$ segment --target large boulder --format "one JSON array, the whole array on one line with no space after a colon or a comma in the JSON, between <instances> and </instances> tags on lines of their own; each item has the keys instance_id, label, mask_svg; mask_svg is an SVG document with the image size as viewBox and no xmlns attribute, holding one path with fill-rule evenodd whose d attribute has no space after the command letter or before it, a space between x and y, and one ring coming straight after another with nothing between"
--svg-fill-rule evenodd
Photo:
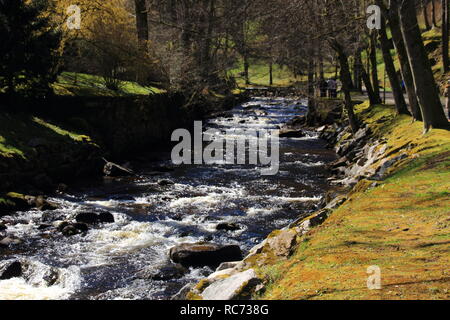
<instances>
[{"instance_id":1,"label":"large boulder","mask_svg":"<svg viewBox=\"0 0 450 320\"><path fill-rule=\"evenodd\" d=\"M49 201L43 196L33 196L25 195L18 193L11 192L6 195L4 199L0 199L0 216L9 214L16 211L27 211L35 208L41 211L54 210L58 208L58 206L56 203Z\"/></svg>"},{"instance_id":2,"label":"large boulder","mask_svg":"<svg viewBox=\"0 0 450 320\"><path fill-rule=\"evenodd\" d=\"M257 287L257 286L261 284L261 280L257 276L254 270L252 269L236 274L222 280L216 281L211 284L201 293L201 297L205 300L249 300L252 294Z\"/></svg>"},{"instance_id":3,"label":"large boulder","mask_svg":"<svg viewBox=\"0 0 450 320\"><path fill-rule=\"evenodd\" d=\"M0 262L0 280L7 280L13 278L19 277L23 278L26 282L34 286L51 286L55 284L60 278L61 274L61 270L57 268L51 267L39 262L26 259L10 260Z\"/></svg>"},{"instance_id":4,"label":"large boulder","mask_svg":"<svg viewBox=\"0 0 450 320\"><path fill-rule=\"evenodd\" d=\"M66 221L60 223L56 230L60 231L64 236L68 237L87 232L88 230L88 226L84 223L70 223Z\"/></svg>"},{"instance_id":5,"label":"large boulder","mask_svg":"<svg viewBox=\"0 0 450 320\"><path fill-rule=\"evenodd\" d=\"M0 263L0 280L7 280L12 278L19 277L22 275L22 265L20 261L16 260L9 260L1 262Z\"/></svg>"},{"instance_id":6,"label":"large boulder","mask_svg":"<svg viewBox=\"0 0 450 320\"><path fill-rule=\"evenodd\" d=\"M224 246L216 244L209 244L199 243L197 244L182 244L171 248L169 253L172 261L180 264L186 267L196 267L207 266L216 267L223 262L242 260L242 252L238 245L226 245Z\"/></svg>"}]
</instances>

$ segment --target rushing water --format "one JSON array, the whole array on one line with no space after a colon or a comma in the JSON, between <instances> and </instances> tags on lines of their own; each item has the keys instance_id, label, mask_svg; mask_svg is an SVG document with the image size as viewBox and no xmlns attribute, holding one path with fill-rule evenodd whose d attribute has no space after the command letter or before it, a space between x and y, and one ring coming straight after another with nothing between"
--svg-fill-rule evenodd
<instances>
[{"instance_id":1,"label":"rushing water","mask_svg":"<svg viewBox=\"0 0 450 320\"><path fill-rule=\"evenodd\" d=\"M69 194L51 199L61 204L61 209L45 213L35 211L25 212L0 219L8 224L7 234L20 238L24 243L12 247L8 252L0 252L0 260L15 258L25 258L34 264L35 274L31 277L0 280L0 300L5 299L167 299L186 283L196 281L213 271L207 268L192 269L181 279L157 281L137 276L141 270L157 270L168 263L168 250L176 244L206 241L224 244L239 244L244 252L265 238L272 230L284 227L301 214L311 211L327 189L325 163L334 159L334 155L325 149L324 142L318 139L315 133L309 132L305 138L280 138L280 172L274 176L261 176L259 169L249 165L189 165L176 166L173 171L155 173L154 167L173 165L168 160L155 163L142 162L138 168L139 178L110 179L97 183L87 183L80 187L72 187ZM211 120L206 126L224 130L232 128L276 129L295 116L306 112L306 108L298 101L280 98L255 98L249 102L236 108L227 116ZM53 228L39 231L38 226L50 216L50 220L64 220L72 218L79 212L93 208L107 210L115 216L115 222L90 228L87 234L65 237ZM39 275L49 266L60 268L60 280L50 286L44 283ZM237 222L242 229L233 232L217 231L216 225L223 222ZM162 186L157 183L162 179L170 179L175 184Z\"/></svg>"}]
</instances>

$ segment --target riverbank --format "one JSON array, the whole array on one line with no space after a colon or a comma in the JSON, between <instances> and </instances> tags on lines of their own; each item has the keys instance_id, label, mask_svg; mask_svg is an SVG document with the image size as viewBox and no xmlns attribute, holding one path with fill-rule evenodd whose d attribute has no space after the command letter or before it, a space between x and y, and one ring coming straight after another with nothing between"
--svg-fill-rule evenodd
<instances>
[{"instance_id":1,"label":"riverbank","mask_svg":"<svg viewBox=\"0 0 450 320\"><path fill-rule=\"evenodd\" d=\"M283 230L276 230L263 242L254 248L244 260L219 267L218 271L189 291L187 297L191 299L214 299L215 289L234 286L229 298L283 299L448 299L450 278L448 271L450 243L450 181L450 132L445 130L434 130L426 135L422 135L422 123L411 123L411 118L404 116L396 116L392 106L372 106L364 103L356 107L357 115L366 126L353 137L340 125L325 126L319 129L323 138L343 157L328 167L335 174L330 183L343 184L349 192L340 196L332 194L325 197L323 208L307 218L301 218ZM370 265L381 271L381 290L369 290L367 283Z\"/></svg>"},{"instance_id":2,"label":"riverbank","mask_svg":"<svg viewBox=\"0 0 450 320\"><path fill-rule=\"evenodd\" d=\"M182 95L163 92L145 96L137 95L125 97L91 96L56 96L48 101L38 101L24 108L17 106L16 111L9 106L8 111L0 113L0 210L3 215L16 208L15 199L5 195L11 191L35 196L54 192L73 182L84 178L101 177L103 174L104 158L121 164L143 154L149 154L172 147L168 144L173 130L180 128L192 128L194 120L203 119L214 113L230 109L238 102L244 99L243 95L227 96L204 96L192 102Z\"/></svg>"},{"instance_id":3,"label":"riverbank","mask_svg":"<svg viewBox=\"0 0 450 320\"><path fill-rule=\"evenodd\" d=\"M296 138L280 138L280 175L262 176L260 168L252 164L234 164L173 165L167 152L160 153L160 161L152 161L146 157L139 163L133 163L136 176L110 177L93 181L84 179L47 199L56 205L56 209L46 208L42 211L25 209L0 219L0 280L0 299L169 299L188 283L196 282L214 271L215 265L223 259L225 254L233 260L247 254L254 245L261 242L275 229L281 228L298 217L299 211L308 214L314 212L320 199L329 189L325 165L337 159L335 154L315 132L305 130ZM273 98L255 98L204 122L204 130L216 129L227 138L257 139L247 130L277 130L292 118L306 114L307 108L301 97ZM185 255L186 249L192 251L192 247L183 244L205 244L201 255ZM56 281L48 282L40 276L53 271L58 274Z\"/></svg>"}]
</instances>

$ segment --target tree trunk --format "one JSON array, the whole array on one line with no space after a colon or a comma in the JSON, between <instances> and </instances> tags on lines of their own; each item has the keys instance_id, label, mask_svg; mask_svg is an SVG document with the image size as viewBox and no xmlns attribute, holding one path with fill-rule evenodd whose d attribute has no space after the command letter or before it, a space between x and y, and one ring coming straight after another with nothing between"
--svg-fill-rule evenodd
<instances>
[{"instance_id":1,"label":"tree trunk","mask_svg":"<svg viewBox=\"0 0 450 320\"><path fill-rule=\"evenodd\" d=\"M319 59L320 59L319 63L319 67L320 79L324 79L325 78L324 71L324 61L323 56L320 52L319 54Z\"/></svg>"},{"instance_id":2,"label":"tree trunk","mask_svg":"<svg viewBox=\"0 0 450 320\"><path fill-rule=\"evenodd\" d=\"M374 32L373 32L370 37L370 57L371 67L372 85L375 96L376 101L377 104L381 103L380 93L380 89L378 76L377 63L376 41L376 37Z\"/></svg>"},{"instance_id":3,"label":"tree trunk","mask_svg":"<svg viewBox=\"0 0 450 320\"><path fill-rule=\"evenodd\" d=\"M379 101L376 96L373 89L369 74L367 72L362 63L361 63L360 67L359 65L361 77L364 83L370 103L370 105L374 105L379 104ZM359 57L358 59L362 58L361 57L361 52L359 52Z\"/></svg>"},{"instance_id":4,"label":"tree trunk","mask_svg":"<svg viewBox=\"0 0 450 320\"><path fill-rule=\"evenodd\" d=\"M412 115L415 120L422 121L422 115L417 98L416 93L414 82L411 70L405 45L401 31L400 23L398 13L398 8L396 3L391 2L391 6L389 10L385 12L389 23L392 36L397 53L400 64L401 72L405 87L408 97L409 104ZM381 1L376 1L381 5Z\"/></svg>"},{"instance_id":5,"label":"tree trunk","mask_svg":"<svg viewBox=\"0 0 450 320\"><path fill-rule=\"evenodd\" d=\"M438 26L437 27L436 11L435 0L431 0L432 8L432 28L437 28Z\"/></svg>"},{"instance_id":6,"label":"tree trunk","mask_svg":"<svg viewBox=\"0 0 450 320\"><path fill-rule=\"evenodd\" d=\"M422 6L422 10L425 26L425 30L427 31L431 29L431 26L429 20L427 6L428 0L422 0L421 4Z\"/></svg>"},{"instance_id":7,"label":"tree trunk","mask_svg":"<svg viewBox=\"0 0 450 320\"><path fill-rule=\"evenodd\" d=\"M427 132L433 128L448 128L448 122L443 110L438 91L426 51L424 47L418 23L414 1L401 1L399 8L399 12L402 35L405 43L417 95L424 123L424 131ZM392 0L390 1L399 4L400 0Z\"/></svg>"},{"instance_id":8,"label":"tree trunk","mask_svg":"<svg viewBox=\"0 0 450 320\"><path fill-rule=\"evenodd\" d=\"M449 9L448 4L449 6L449 0L441 0L442 22L441 21L442 27L442 39L443 63L444 73L448 72L450 67L449 54Z\"/></svg>"},{"instance_id":9,"label":"tree trunk","mask_svg":"<svg viewBox=\"0 0 450 320\"><path fill-rule=\"evenodd\" d=\"M142 48L146 48L149 37L148 18L147 13L146 0L135 0L135 5L136 23L138 40Z\"/></svg>"},{"instance_id":10,"label":"tree trunk","mask_svg":"<svg viewBox=\"0 0 450 320\"><path fill-rule=\"evenodd\" d=\"M249 69L249 62L247 54L248 53L244 53L244 58L243 56L244 62L244 74L245 84L248 85L250 84Z\"/></svg>"},{"instance_id":11,"label":"tree trunk","mask_svg":"<svg viewBox=\"0 0 450 320\"><path fill-rule=\"evenodd\" d=\"M273 84L273 65L272 58L269 63L269 83L271 87Z\"/></svg>"},{"instance_id":12,"label":"tree trunk","mask_svg":"<svg viewBox=\"0 0 450 320\"><path fill-rule=\"evenodd\" d=\"M315 125L316 117L316 101L315 97L314 74L315 70L314 55L314 47L311 41L307 44L310 46L308 57L308 111L306 119L307 124L311 126Z\"/></svg>"},{"instance_id":13,"label":"tree trunk","mask_svg":"<svg viewBox=\"0 0 450 320\"><path fill-rule=\"evenodd\" d=\"M362 62L361 53L361 49L358 49L356 53L355 52L354 67L354 82L355 90L362 92L362 81L361 68L363 67Z\"/></svg>"},{"instance_id":14,"label":"tree trunk","mask_svg":"<svg viewBox=\"0 0 450 320\"><path fill-rule=\"evenodd\" d=\"M350 91L351 79L350 69L349 66L348 57L343 48L339 43L333 42L331 45L336 52L338 53L338 57L341 69L341 75L342 89L344 93L344 105L347 112L351 129L354 134L358 131L359 127L358 121L354 112L353 108L353 104Z\"/></svg>"},{"instance_id":15,"label":"tree trunk","mask_svg":"<svg viewBox=\"0 0 450 320\"><path fill-rule=\"evenodd\" d=\"M399 80L397 74L391 54L390 49L390 42L387 36L385 20L382 18L382 25L379 31L380 41L384 60L385 64L385 69L388 75L395 102L396 108L398 114L405 114L410 115L407 106Z\"/></svg>"}]
</instances>

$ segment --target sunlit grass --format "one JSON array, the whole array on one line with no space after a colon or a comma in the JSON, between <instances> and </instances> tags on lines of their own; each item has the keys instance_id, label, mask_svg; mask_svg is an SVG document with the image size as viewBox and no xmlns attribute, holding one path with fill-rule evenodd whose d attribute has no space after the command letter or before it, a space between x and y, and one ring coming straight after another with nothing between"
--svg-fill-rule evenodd
<instances>
[{"instance_id":1,"label":"sunlit grass","mask_svg":"<svg viewBox=\"0 0 450 320\"><path fill-rule=\"evenodd\" d=\"M93 96L116 96L139 95L148 95L162 92L163 90L153 87L144 87L134 82L127 81L123 81L120 83L120 87L118 91L114 91L106 88L103 78L99 76L81 73L63 72L58 78L57 82L52 85L56 94L61 95Z\"/></svg>"}]
</instances>

